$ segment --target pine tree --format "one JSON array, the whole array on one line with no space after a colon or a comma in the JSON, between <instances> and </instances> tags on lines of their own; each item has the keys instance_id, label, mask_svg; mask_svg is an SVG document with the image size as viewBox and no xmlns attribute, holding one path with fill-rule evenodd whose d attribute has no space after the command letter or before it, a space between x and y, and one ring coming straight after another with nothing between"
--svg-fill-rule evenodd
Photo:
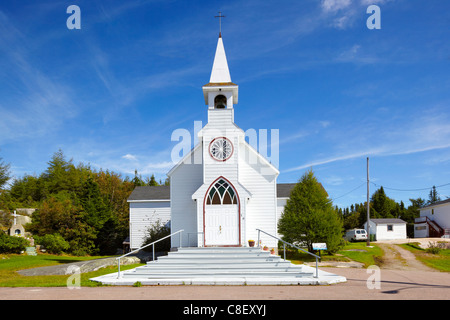
<instances>
[{"instance_id":1,"label":"pine tree","mask_svg":"<svg viewBox=\"0 0 450 320\"><path fill-rule=\"evenodd\" d=\"M9 170L10 168L10 164L6 164L3 162L1 156L0 159L0 191L8 181L10 178L10 174Z\"/></svg>"},{"instance_id":2,"label":"pine tree","mask_svg":"<svg viewBox=\"0 0 450 320\"><path fill-rule=\"evenodd\" d=\"M278 231L282 234L285 241L292 243L306 243L309 251L312 251L312 243L319 242L325 242L329 252L336 252L341 244L343 227L342 222L328 197L327 193L322 186L317 180L312 171L306 172L294 187L288 200L278 224Z\"/></svg>"},{"instance_id":3,"label":"pine tree","mask_svg":"<svg viewBox=\"0 0 450 320\"><path fill-rule=\"evenodd\" d=\"M433 186L431 190L430 189L428 204L432 204L436 202L441 201L441 199L437 191L435 186Z\"/></svg>"}]
</instances>

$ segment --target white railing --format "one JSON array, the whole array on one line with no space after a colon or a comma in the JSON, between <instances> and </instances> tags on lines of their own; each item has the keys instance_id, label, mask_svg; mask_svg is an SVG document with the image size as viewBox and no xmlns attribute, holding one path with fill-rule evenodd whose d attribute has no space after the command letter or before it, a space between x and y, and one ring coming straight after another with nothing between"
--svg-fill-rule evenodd
<instances>
[{"instance_id":1,"label":"white railing","mask_svg":"<svg viewBox=\"0 0 450 320\"><path fill-rule=\"evenodd\" d=\"M182 229L180 230L175 232L169 235L162 238L151 243L134 250L115 259L119 260L118 261L118 274L117 278L118 280L121 276L120 269L120 259L131 254L139 251L142 249L147 247L151 245L153 246L152 250L153 256L153 262L155 259L155 243L159 242L167 238L171 237L176 234L180 233L179 240L179 246L181 249L182 245L182 233L184 230Z\"/></svg>"},{"instance_id":2,"label":"white railing","mask_svg":"<svg viewBox=\"0 0 450 320\"><path fill-rule=\"evenodd\" d=\"M308 254L315 257L316 261L316 273L315 278L318 278L318 262L320 258L320 257L301 248L291 243L289 243L283 240L264 231L260 229L256 229L258 232L258 246L260 246L260 232L262 232L267 235L272 237L283 243L284 259L286 262L286 252L285 247L286 249L286 244L291 246Z\"/></svg>"}]
</instances>

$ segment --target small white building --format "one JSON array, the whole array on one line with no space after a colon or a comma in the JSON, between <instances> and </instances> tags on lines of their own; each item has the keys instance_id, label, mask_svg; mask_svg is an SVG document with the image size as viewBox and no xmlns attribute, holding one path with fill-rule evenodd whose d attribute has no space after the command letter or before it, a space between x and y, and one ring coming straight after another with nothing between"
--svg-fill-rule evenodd
<instances>
[{"instance_id":1,"label":"small white building","mask_svg":"<svg viewBox=\"0 0 450 320\"><path fill-rule=\"evenodd\" d=\"M414 230L414 238L439 237L450 237L450 199L446 199L424 207L420 209L420 217L415 219Z\"/></svg>"},{"instance_id":2,"label":"small white building","mask_svg":"<svg viewBox=\"0 0 450 320\"><path fill-rule=\"evenodd\" d=\"M370 235L375 235L375 240L378 241L386 240L407 239L406 226L406 222L400 219L390 218L384 219L370 219L369 221L370 231ZM367 223L365 223L364 226L367 231Z\"/></svg>"}]
</instances>

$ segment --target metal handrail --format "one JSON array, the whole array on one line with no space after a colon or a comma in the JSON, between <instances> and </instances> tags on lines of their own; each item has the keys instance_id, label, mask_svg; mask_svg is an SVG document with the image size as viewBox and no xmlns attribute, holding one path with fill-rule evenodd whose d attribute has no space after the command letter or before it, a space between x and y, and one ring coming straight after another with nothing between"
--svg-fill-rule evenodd
<instances>
[{"instance_id":1,"label":"metal handrail","mask_svg":"<svg viewBox=\"0 0 450 320\"><path fill-rule=\"evenodd\" d=\"M258 247L260 247L260 232L262 232L269 236L270 236L278 240L279 241L283 242L284 259L286 262L286 252L285 247L286 249L286 244L291 246L304 252L315 257L316 259L316 274L315 278L318 278L318 261L320 258L320 257L301 248L291 243L285 241L262 230L257 228L256 230L258 231Z\"/></svg>"},{"instance_id":2,"label":"metal handrail","mask_svg":"<svg viewBox=\"0 0 450 320\"><path fill-rule=\"evenodd\" d=\"M180 230L175 232L169 235L162 238L151 243L134 250L115 259L118 260L118 274L117 279L119 279L121 275L120 272L120 259L131 254L139 251L151 245L153 245L152 251L153 255L153 262L155 259L155 243L159 242L167 238L179 233L182 233L184 230L182 229ZM180 234L179 243L179 248L181 248L182 240L182 235Z\"/></svg>"}]
</instances>

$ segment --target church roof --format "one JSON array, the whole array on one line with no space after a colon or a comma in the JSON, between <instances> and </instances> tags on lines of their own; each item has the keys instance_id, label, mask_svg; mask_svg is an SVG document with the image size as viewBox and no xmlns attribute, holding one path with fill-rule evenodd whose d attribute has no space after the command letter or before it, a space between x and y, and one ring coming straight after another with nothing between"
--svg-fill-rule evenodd
<instances>
[{"instance_id":1,"label":"church roof","mask_svg":"<svg viewBox=\"0 0 450 320\"><path fill-rule=\"evenodd\" d=\"M219 37L216 50L213 66L210 79L210 83L231 83L231 78L226 57L225 51L222 39L223 38Z\"/></svg>"},{"instance_id":2,"label":"church roof","mask_svg":"<svg viewBox=\"0 0 450 320\"><path fill-rule=\"evenodd\" d=\"M130 195L128 199L129 202L137 201L141 201L170 200L170 186L137 186Z\"/></svg>"},{"instance_id":3,"label":"church roof","mask_svg":"<svg viewBox=\"0 0 450 320\"><path fill-rule=\"evenodd\" d=\"M165 201L170 201L170 186L137 186L131 194L128 199L129 202L144 201L158 201L156 200ZM277 198L286 198L290 196L290 192L296 183L282 183L277 185Z\"/></svg>"},{"instance_id":4,"label":"church roof","mask_svg":"<svg viewBox=\"0 0 450 320\"><path fill-rule=\"evenodd\" d=\"M288 198L290 197L290 193L296 183L279 183L281 184L277 184L277 197L280 198Z\"/></svg>"}]
</instances>

